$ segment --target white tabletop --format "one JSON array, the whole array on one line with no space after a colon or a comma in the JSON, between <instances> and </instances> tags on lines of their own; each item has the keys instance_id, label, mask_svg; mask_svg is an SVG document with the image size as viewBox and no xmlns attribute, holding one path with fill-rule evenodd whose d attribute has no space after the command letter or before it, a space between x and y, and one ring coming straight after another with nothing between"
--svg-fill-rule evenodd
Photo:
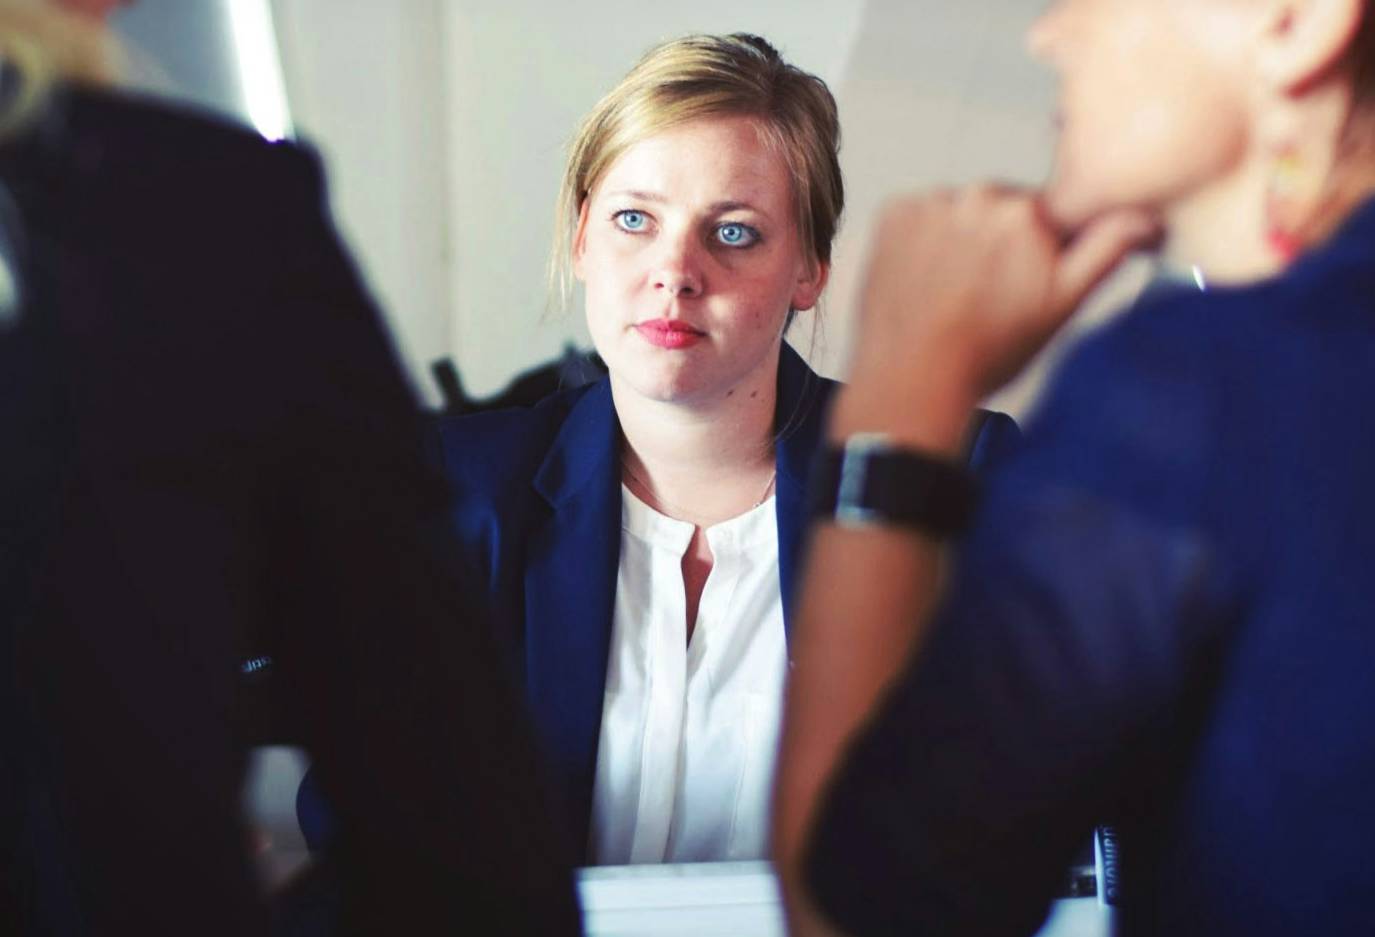
<instances>
[{"instance_id":1,"label":"white tabletop","mask_svg":"<svg viewBox=\"0 0 1375 937\"><path fill-rule=\"evenodd\" d=\"M730 935L734 937L786 937L775 876L767 862L588 868L579 871L579 886L587 937L702 937L706 935ZM1057 900L1045 926L1036 937L1106 937L1110 930L1110 911L1099 906L1096 898Z\"/></svg>"}]
</instances>

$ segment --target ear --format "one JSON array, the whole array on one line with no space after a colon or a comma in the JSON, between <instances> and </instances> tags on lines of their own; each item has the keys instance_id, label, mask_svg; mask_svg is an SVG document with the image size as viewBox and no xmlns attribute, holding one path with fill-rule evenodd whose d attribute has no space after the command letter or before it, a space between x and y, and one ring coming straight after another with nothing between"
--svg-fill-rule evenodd
<instances>
[{"instance_id":1,"label":"ear","mask_svg":"<svg viewBox=\"0 0 1375 937\"><path fill-rule=\"evenodd\" d=\"M791 300L791 308L799 312L808 310L815 306L828 281L830 267L830 263L817 260L807 262L804 266L802 273L795 285Z\"/></svg>"},{"instance_id":2,"label":"ear","mask_svg":"<svg viewBox=\"0 0 1375 937\"><path fill-rule=\"evenodd\" d=\"M1258 52L1257 63L1262 76L1274 89L1287 94L1299 94L1329 74L1345 57L1361 24L1365 8L1364 0L1274 0L1267 12Z\"/></svg>"},{"instance_id":3,"label":"ear","mask_svg":"<svg viewBox=\"0 0 1375 937\"><path fill-rule=\"evenodd\" d=\"M579 215L571 247L571 258L574 277L581 283L585 280L583 261L585 250L586 227L589 214L590 195L584 199L579 211Z\"/></svg>"}]
</instances>

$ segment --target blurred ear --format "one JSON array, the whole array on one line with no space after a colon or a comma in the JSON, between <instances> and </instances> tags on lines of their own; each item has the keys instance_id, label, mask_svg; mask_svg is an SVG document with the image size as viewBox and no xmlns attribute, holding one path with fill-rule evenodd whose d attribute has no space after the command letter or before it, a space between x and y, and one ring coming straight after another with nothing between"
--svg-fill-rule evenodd
<instances>
[{"instance_id":1,"label":"blurred ear","mask_svg":"<svg viewBox=\"0 0 1375 937\"><path fill-rule=\"evenodd\" d=\"M828 281L830 266L829 262L813 261L806 264L802 275L797 282L791 300L791 308L796 311L806 311L815 306Z\"/></svg>"},{"instance_id":2,"label":"blurred ear","mask_svg":"<svg viewBox=\"0 0 1375 937\"><path fill-rule=\"evenodd\" d=\"M1331 73L1347 53L1360 26L1365 9L1365 0L1274 0L1269 5L1258 51L1257 62L1262 76L1276 91L1292 94L1300 93Z\"/></svg>"},{"instance_id":3,"label":"blurred ear","mask_svg":"<svg viewBox=\"0 0 1375 937\"><path fill-rule=\"evenodd\" d=\"M589 214L590 196L585 198L579 211L579 216L571 247L572 270L576 279L581 282L585 280L583 265L583 259L585 252L586 227Z\"/></svg>"}]
</instances>

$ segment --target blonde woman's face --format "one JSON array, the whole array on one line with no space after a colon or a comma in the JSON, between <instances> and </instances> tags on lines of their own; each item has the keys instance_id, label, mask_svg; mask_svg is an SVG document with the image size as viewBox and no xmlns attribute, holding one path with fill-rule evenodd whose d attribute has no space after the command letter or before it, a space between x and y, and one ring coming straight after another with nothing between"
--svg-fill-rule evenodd
<instances>
[{"instance_id":1,"label":"blonde woman's face","mask_svg":"<svg viewBox=\"0 0 1375 937\"><path fill-rule=\"evenodd\" d=\"M1060 138L1049 201L1053 213L1072 226L1106 209L1124 206L1164 209L1226 175L1242 161L1250 136L1248 40L1258 5L1251 0L1057 0L1031 29L1027 40L1033 54L1056 70L1061 82L1059 109Z\"/></svg>"},{"instance_id":2,"label":"blonde woman's face","mask_svg":"<svg viewBox=\"0 0 1375 937\"><path fill-rule=\"evenodd\" d=\"M782 159L762 141L754 123L746 118L711 118L682 125L634 144L608 168L585 202L574 247L574 272L585 287L587 318L593 342L620 386L649 399L686 403L707 402L739 392L752 393L774 380L778 350L789 309L811 309L824 283L825 271L807 259L795 220L790 176Z\"/></svg>"}]
</instances>

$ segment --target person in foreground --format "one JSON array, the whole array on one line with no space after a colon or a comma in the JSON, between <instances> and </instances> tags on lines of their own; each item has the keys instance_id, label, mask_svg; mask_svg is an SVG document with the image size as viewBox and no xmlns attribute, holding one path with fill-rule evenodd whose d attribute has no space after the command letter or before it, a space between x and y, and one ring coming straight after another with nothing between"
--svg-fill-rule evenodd
<instances>
[{"instance_id":1,"label":"person in foreground","mask_svg":"<svg viewBox=\"0 0 1375 937\"><path fill-rule=\"evenodd\" d=\"M766 851L769 792L788 656L787 636L807 474L819 440L822 408L832 390L782 340L789 321L815 306L827 278L831 244L843 199L835 103L822 81L789 65L759 36L687 36L650 52L586 119L572 147L561 198L563 235L554 255L586 286L587 324L610 376L587 389L559 394L533 409L453 419L442 426L444 465L459 494L454 519L474 563L486 573L499 630L509 637L566 809L574 845L597 864L757 859ZM1007 441L1005 416L984 433L984 449Z\"/></svg>"},{"instance_id":2,"label":"person in foreground","mask_svg":"<svg viewBox=\"0 0 1375 937\"><path fill-rule=\"evenodd\" d=\"M341 933L458 933L482 919L488 932L575 934L580 928L569 859L552 832L554 812L539 784L535 746L472 590L465 594L445 520L446 485L424 462L424 426L379 320L329 222L317 160L293 145L271 145L247 131L122 95L107 87L109 37L96 26L31 1L0 1L0 256L0 787L0 919L7 934L245 935L266 933L271 920L251 867L239 800L252 727L240 662L252 652L274 659L277 738L307 747L338 810Z\"/></svg>"},{"instance_id":3,"label":"person in foreground","mask_svg":"<svg viewBox=\"0 0 1375 937\"><path fill-rule=\"evenodd\" d=\"M1142 935L1370 934L1375 926L1375 797L1375 595L1367 581L1375 544L1375 425L1375 204L1375 24L1362 0L1060 0L1031 29L1030 47L1062 76L1061 140L1054 176L1044 193L986 187L897 202L882 221L867 280L853 383L838 393L827 436L854 460L902 461L908 490L963 490L949 462L970 404L1015 373L1128 248L1163 234L1168 253L1201 269L1210 287L1148 302L1088 342L1066 365L1019 449L988 482L942 588L936 578L943 521L914 511L888 524L892 491L877 487L840 498L878 513L867 526L822 522L806 565L776 798L774 841L795 933L1031 934L1040 926L1064 863L1099 818L1114 817L1122 829L1123 933ZM888 444L861 450L858 433L886 433Z\"/></svg>"}]
</instances>

